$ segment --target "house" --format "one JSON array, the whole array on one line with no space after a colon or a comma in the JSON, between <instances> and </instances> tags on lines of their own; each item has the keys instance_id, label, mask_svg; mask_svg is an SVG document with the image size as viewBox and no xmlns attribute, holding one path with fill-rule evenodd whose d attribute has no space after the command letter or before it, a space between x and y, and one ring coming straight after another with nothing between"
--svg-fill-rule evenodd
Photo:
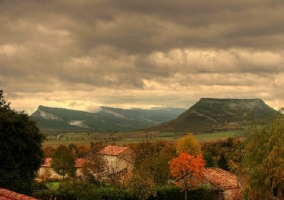
<instances>
[{"instance_id":1,"label":"house","mask_svg":"<svg viewBox=\"0 0 284 200\"><path fill-rule=\"evenodd\" d=\"M38 177L42 179L50 178L53 179L62 179L62 176L56 173L51 167L52 158L46 158L44 163L41 166L38 172ZM83 174L81 172L83 165L86 161L86 159L82 158L76 158L75 161L76 173L76 177L77 177Z\"/></svg>"},{"instance_id":2,"label":"house","mask_svg":"<svg viewBox=\"0 0 284 200\"><path fill-rule=\"evenodd\" d=\"M17 193L6 189L0 188L0 200L20 200L18 199L25 200L37 200L36 198L27 196L27 195Z\"/></svg>"},{"instance_id":3,"label":"house","mask_svg":"<svg viewBox=\"0 0 284 200\"><path fill-rule=\"evenodd\" d=\"M242 199L242 188L237 178L234 174L232 174L229 172L219 168L205 168L203 172L203 180L197 180L193 178L191 181L195 181L196 184L202 187L204 187L211 191L213 196L213 194L217 195L219 200L238 200ZM172 181L169 181L169 184L175 184L183 179L184 177L190 175L187 173L182 176Z\"/></svg>"},{"instance_id":4,"label":"house","mask_svg":"<svg viewBox=\"0 0 284 200\"><path fill-rule=\"evenodd\" d=\"M134 152L130 147L126 147L116 146L108 145L110 146L107 146L98 152L98 155L101 155L106 160L107 164L107 169L110 175L111 174L115 174L124 171L130 171L133 169L134 161Z\"/></svg>"},{"instance_id":5,"label":"house","mask_svg":"<svg viewBox=\"0 0 284 200\"><path fill-rule=\"evenodd\" d=\"M76 173L76 177L78 177L82 175L82 169L83 165L86 161L86 159L84 158L76 158L75 161Z\"/></svg>"},{"instance_id":6,"label":"house","mask_svg":"<svg viewBox=\"0 0 284 200\"><path fill-rule=\"evenodd\" d=\"M205 184L208 189L219 193L219 199L230 200L234 200L241 199L241 197L242 189L240 184L238 181L237 177L233 174L229 172L219 168L208 168L204 170L204 172Z\"/></svg>"}]
</instances>

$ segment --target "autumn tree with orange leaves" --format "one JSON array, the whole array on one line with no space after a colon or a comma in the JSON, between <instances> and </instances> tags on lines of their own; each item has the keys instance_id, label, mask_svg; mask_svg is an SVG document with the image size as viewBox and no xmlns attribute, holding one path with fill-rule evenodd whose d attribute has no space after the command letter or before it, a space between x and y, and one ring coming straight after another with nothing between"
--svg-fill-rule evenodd
<instances>
[{"instance_id":1,"label":"autumn tree with orange leaves","mask_svg":"<svg viewBox=\"0 0 284 200\"><path fill-rule=\"evenodd\" d=\"M171 161L170 165L171 175L176 179L172 182L176 185L182 188L185 192L185 200L187 200L187 194L188 190L192 189L196 189L198 186L203 180L203 174L205 163L202 154L195 156L186 153L182 153L178 156L180 157L175 158Z\"/></svg>"}]
</instances>

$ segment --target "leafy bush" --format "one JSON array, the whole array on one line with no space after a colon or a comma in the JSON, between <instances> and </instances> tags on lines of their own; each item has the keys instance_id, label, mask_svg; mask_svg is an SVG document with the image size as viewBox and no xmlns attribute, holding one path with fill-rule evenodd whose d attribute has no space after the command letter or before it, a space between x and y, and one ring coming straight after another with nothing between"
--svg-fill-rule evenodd
<instances>
[{"instance_id":1,"label":"leafy bush","mask_svg":"<svg viewBox=\"0 0 284 200\"><path fill-rule=\"evenodd\" d=\"M57 191L51 190L37 190L39 191L35 191L32 195L34 197L38 199L45 200L51 200L56 198L58 200L62 200L65 198L58 198L61 197Z\"/></svg>"},{"instance_id":2,"label":"leafy bush","mask_svg":"<svg viewBox=\"0 0 284 200\"><path fill-rule=\"evenodd\" d=\"M184 193L179 187L172 185L165 185L157 188L157 195L156 197L152 197L148 200L173 200L171 199L180 200L184 200ZM188 200L212 200L216 199L212 196L210 191L204 188L198 188L200 189L188 191Z\"/></svg>"},{"instance_id":3,"label":"leafy bush","mask_svg":"<svg viewBox=\"0 0 284 200\"><path fill-rule=\"evenodd\" d=\"M90 200L114 200L112 199L121 200L137 200L127 191L109 187L99 187L99 189L96 185L81 181L67 181L61 183L59 189L57 190L38 190L34 192L33 196L40 199L45 200L49 200L53 199L60 200L75 200L79 199Z\"/></svg>"},{"instance_id":4,"label":"leafy bush","mask_svg":"<svg viewBox=\"0 0 284 200\"><path fill-rule=\"evenodd\" d=\"M169 200L176 199L174 200L184 199L184 192L181 192L181 188L173 185L162 185L164 186L157 187L156 190L156 197L151 197L150 200Z\"/></svg>"},{"instance_id":5,"label":"leafy bush","mask_svg":"<svg viewBox=\"0 0 284 200\"><path fill-rule=\"evenodd\" d=\"M32 190L34 191L41 190L45 190L49 188L43 183L41 182L33 182L32 185Z\"/></svg>"},{"instance_id":6,"label":"leafy bush","mask_svg":"<svg viewBox=\"0 0 284 200\"><path fill-rule=\"evenodd\" d=\"M120 189L111 187L97 187L96 185L81 181L67 181L61 183L58 190L36 190L33 194L33 196L39 199L44 200L79 200L77 199L84 200L114 200L112 199L119 200L138 200L138 197L132 194L128 191L124 189ZM184 200L184 193L179 187L172 185L164 185L156 188L156 196L149 197L149 200ZM214 200L214 195L212 195L210 191L204 188L198 188L200 189L189 191L188 194L188 200Z\"/></svg>"},{"instance_id":7,"label":"leafy bush","mask_svg":"<svg viewBox=\"0 0 284 200\"><path fill-rule=\"evenodd\" d=\"M128 191L120 189L112 188L107 188L101 187L96 190L96 197L100 200L114 200L112 199L121 200L136 200L137 198L131 195Z\"/></svg>"}]
</instances>

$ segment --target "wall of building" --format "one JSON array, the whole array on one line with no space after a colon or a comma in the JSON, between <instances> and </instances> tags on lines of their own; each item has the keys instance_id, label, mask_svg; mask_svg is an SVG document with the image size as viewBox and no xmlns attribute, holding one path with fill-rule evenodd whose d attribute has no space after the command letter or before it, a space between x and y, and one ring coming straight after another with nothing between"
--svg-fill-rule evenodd
<instances>
[{"instance_id":1,"label":"wall of building","mask_svg":"<svg viewBox=\"0 0 284 200\"><path fill-rule=\"evenodd\" d=\"M57 179L59 180L63 178L62 176L58 174L50 167L40 167L39 172L38 170L37 178L42 179ZM76 171L76 175L77 177L82 175L81 168L77 168ZM66 176L67 178L67 175Z\"/></svg>"},{"instance_id":2,"label":"wall of building","mask_svg":"<svg viewBox=\"0 0 284 200\"><path fill-rule=\"evenodd\" d=\"M127 168L127 171L131 171L133 169L134 157L134 152L130 149L128 150L127 150L117 156L111 155L103 155L104 159L106 159L107 163L107 167L109 171L109 173L115 173L120 171L126 168Z\"/></svg>"}]
</instances>

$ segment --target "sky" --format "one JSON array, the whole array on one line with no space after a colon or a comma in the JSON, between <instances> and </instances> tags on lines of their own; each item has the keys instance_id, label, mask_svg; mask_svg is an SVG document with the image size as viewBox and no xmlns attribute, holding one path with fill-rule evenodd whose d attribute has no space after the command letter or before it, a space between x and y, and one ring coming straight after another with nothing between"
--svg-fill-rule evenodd
<instances>
[{"instance_id":1,"label":"sky","mask_svg":"<svg viewBox=\"0 0 284 200\"><path fill-rule=\"evenodd\" d=\"M284 106L284 0L240 0L236 1L220 0L173 0L121 0L117 1L103 0L30 0L24 1L0 0L0 87L4 92L5 99L11 103L11 108L31 114L41 105L93 112L98 111L100 106L107 106L121 108L133 108L170 107L189 108L201 98L227 98L246 99L261 98L267 104L276 109Z\"/></svg>"}]
</instances>

